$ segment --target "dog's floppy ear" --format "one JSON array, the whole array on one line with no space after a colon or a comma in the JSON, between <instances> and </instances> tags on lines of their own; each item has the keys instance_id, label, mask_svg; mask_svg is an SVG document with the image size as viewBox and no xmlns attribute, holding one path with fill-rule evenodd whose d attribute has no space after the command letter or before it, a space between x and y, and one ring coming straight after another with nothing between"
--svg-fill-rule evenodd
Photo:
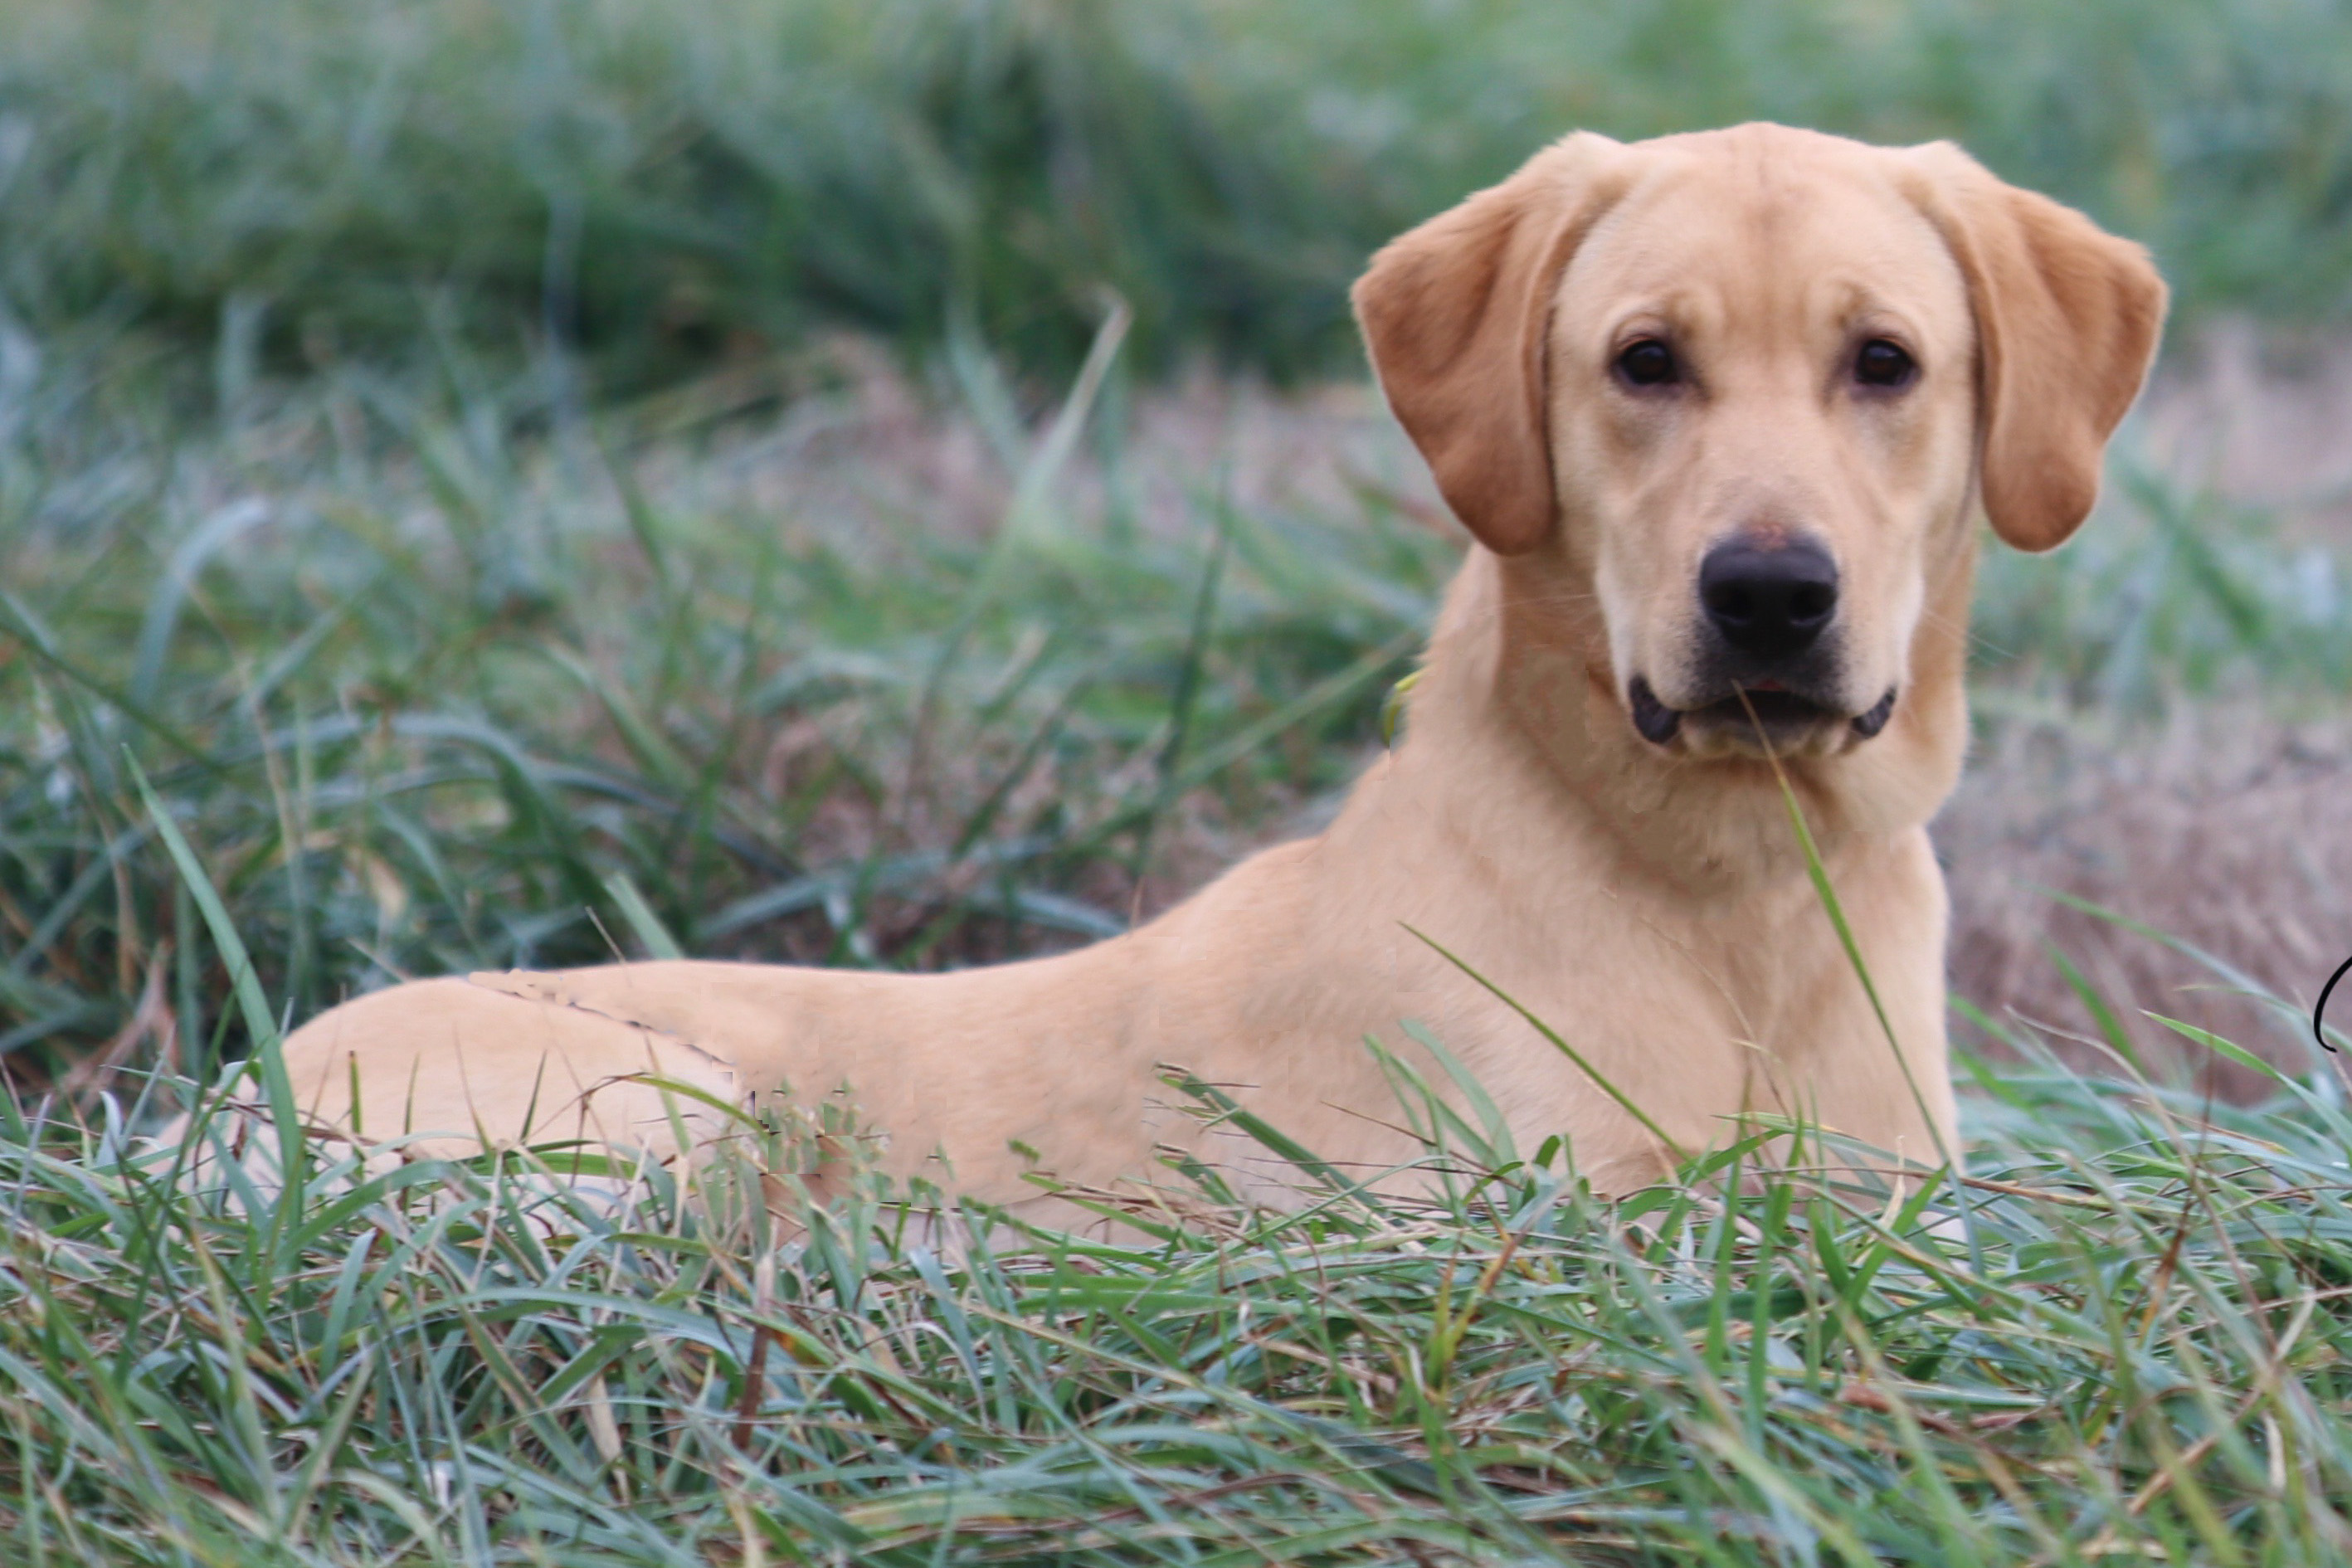
<instances>
[{"instance_id":1,"label":"dog's floppy ear","mask_svg":"<svg viewBox=\"0 0 2352 1568\"><path fill-rule=\"evenodd\" d=\"M1553 527L1556 506L1545 406L1545 345L1552 292L1576 243L1624 185L1624 146L1594 133L1576 133L1539 153L1509 178L1391 241L1376 254L1351 294L1374 370L1393 413L1425 458L1450 508L1481 542L1500 554L1522 553L1541 542Z\"/></svg>"},{"instance_id":2,"label":"dog's floppy ear","mask_svg":"<svg viewBox=\"0 0 2352 1568\"><path fill-rule=\"evenodd\" d=\"M2144 247L2106 234L2077 211L2000 181L1955 145L1945 142L1910 150L1927 177L1920 204L1941 231L1968 282L1979 338L1981 500L1994 530L2009 544L2029 552L2047 551L2067 539L2087 516L2097 496L2105 444L2141 389L2159 338L2168 293Z\"/></svg>"}]
</instances>

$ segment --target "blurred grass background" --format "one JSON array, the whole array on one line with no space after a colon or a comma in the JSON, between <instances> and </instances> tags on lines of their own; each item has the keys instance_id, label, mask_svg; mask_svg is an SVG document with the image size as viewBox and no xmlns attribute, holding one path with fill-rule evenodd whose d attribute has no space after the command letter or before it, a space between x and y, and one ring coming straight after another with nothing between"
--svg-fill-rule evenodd
<instances>
[{"instance_id":1,"label":"blurred grass background","mask_svg":"<svg viewBox=\"0 0 2352 1568\"><path fill-rule=\"evenodd\" d=\"M271 362L413 346L423 299L490 344L537 332L591 348L609 384L639 384L836 324L923 346L962 321L1028 369L1073 369L1111 288L1135 310L1135 354L1157 367L1201 356L1286 376L1353 364L1342 290L1369 248L1579 125L1628 137L1765 117L1890 142L1958 136L2004 177L2052 192L2154 245L2189 313L2246 308L2293 320L2339 320L2352 268L2352 24L2330 0L2101 0L2055 6L2027 0L1678 0L1542 5L1517 0L16 0L0 16L0 283L12 312L36 332L97 316L150 325L187 342L249 336Z\"/></svg>"}]
</instances>

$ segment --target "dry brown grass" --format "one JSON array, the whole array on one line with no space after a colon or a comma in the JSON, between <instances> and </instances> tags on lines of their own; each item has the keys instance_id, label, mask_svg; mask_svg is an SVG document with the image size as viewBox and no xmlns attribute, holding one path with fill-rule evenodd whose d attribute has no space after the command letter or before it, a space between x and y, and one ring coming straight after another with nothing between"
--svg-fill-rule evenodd
<instances>
[{"instance_id":1,"label":"dry brown grass","mask_svg":"<svg viewBox=\"0 0 2352 1568\"><path fill-rule=\"evenodd\" d=\"M2063 953L2116 1008L2135 1047L2152 1064L2198 1063L2211 1085L2233 1094L2256 1088L2244 1070L2221 1066L2135 1009L2150 1009L2210 1029L2298 1071L2312 1060L2306 1012L2294 1016L2252 998L2215 965L2062 901L2053 892L2105 907L2199 949L2304 1010L2352 946L2352 729L2341 721L2287 725L2246 707L2184 709L2161 731L2132 731L2090 713L2002 727L1979 751L1935 834L1950 879L1955 915L1951 964L1955 990L1991 1014L2046 1026L2064 1055L2087 1064L2102 1053L2068 1041L2101 1031L2052 953Z\"/></svg>"},{"instance_id":2,"label":"dry brown grass","mask_svg":"<svg viewBox=\"0 0 2352 1568\"><path fill-rule=\"evenodd\" d=\"M2179 345L2137 416L2146 445L2172 476L2243 502L2276 511L2310 535L2345 542L2352 538L2352 340L2341 334L2287 336L2241 321L2225 321Z\"/></svg>"}]
</instances>

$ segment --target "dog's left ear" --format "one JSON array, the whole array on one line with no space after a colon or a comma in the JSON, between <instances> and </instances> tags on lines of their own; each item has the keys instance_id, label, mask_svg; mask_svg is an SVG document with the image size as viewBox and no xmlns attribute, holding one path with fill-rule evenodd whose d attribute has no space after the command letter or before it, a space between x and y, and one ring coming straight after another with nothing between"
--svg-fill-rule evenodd
<instances>
[{"instance_id":1,"label":"dog's left ear","mask_svg":"<svg viewBox=\"0 0 2352 1568\"><path fill-rule=\"evenodd\" d=\"M1968 282L1979 337L1981 498L1990 521L2004 542L2027 552L2047 551L2070 537L2096 500L2105 442L2138 395L2155 353L2166 311L2167 289L2142 246L2110 236L2073 208L2001 182L1951 142L1939 142L1907 150L1925 179L1915 195L1942 233Z\"/></svg>"},{"instance_id":2,"label":"dog's left ear","mask_svg":"<svg viewBox=\"0 0 2352 1568\"><path fill-rule=\"evenodd\" d=\"M1391 408L1429 464L1448 506L1483 544L1500 554L1522 553L1541 542L1554 528L1556 503L1545 407L1545 347L1552 292L1578 241L1625 186L1629 159L1622 144L1590 132L1571 135L1537 154L1508 179L1412 229L1378 251L1351 294L1374 370Z\"/></svg>"}]
</instances>

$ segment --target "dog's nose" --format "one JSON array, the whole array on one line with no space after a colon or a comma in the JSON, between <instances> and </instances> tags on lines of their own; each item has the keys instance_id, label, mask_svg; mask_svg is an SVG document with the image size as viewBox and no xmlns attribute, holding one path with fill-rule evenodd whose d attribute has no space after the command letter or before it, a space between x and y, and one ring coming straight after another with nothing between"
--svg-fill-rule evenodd
<instances>
[{"instance_id":1,"label":"dog's nose","mask_svg":"<svg viewBox=\"0 0 2352 1568\"><path fill-rule=\"evenodd\" d=\"M1762 659L1791 658L1811 647L1833 617L1838 594L1837 565L1821 546L1806 539L1771 546L1737 538L1714 546L1703 560L1699 575L1699 597L1711 623L1730 647Z\"/></svg>"}]
</instances>

